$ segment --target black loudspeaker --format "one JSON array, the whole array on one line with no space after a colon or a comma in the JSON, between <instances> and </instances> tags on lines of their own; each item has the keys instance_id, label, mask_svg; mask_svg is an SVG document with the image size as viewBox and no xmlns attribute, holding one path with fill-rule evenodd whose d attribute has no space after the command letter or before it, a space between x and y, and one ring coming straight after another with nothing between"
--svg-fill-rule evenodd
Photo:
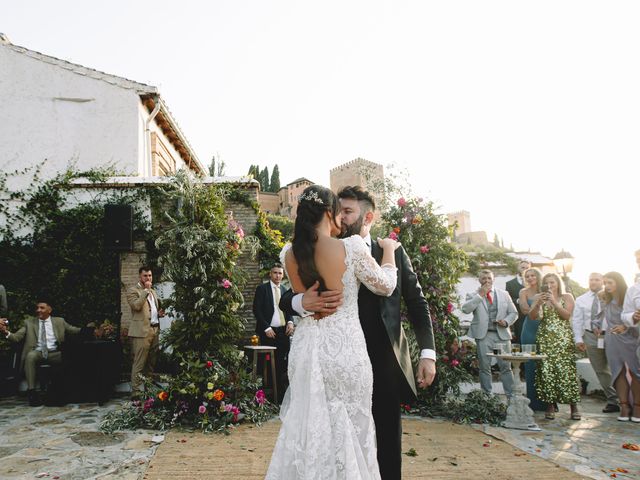
<instances>
[{"instance_id":1,"label":"black loudspeaker","mask_svg":"<svg viewBox=\"0 0 640 480\"><path fill-rule=\"evenodd\" d=\"M107 204L105 207L105 247L107 250L124 252L133 250L133 208L129 205L121 205Z\"/></svg>"}]
</instances>

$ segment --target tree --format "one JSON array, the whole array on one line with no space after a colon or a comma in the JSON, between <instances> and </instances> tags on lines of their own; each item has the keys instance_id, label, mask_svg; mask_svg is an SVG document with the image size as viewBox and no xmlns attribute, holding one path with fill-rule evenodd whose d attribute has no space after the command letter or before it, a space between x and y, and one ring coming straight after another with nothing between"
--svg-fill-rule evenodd
<instances>
[{"instance_id":1,"label":"tree","mask_svg":"<svg viewBox=\"0 0 640 480\"><path fill-rule=\"evenodd\" d=\"M260 172L260 176L259 181L261 186L261 190L265 192L271 191L269 189L269 174L268 167L265 166L263 170Z\"/></svg>"},{"instance_id":2,"label":"tree","mask_svg":"<svg viewBox=\"0 0 640 480\"><path fill-rule=\"evenodd\" d=\"M216 159L215 155L212 158L209 168L209 176L222 176L225 174L225 170L226 164L224 161L219 159L216 163Z\"/></svg>"},{"instance_id":3,"label":"tree","mask_svg":"<svg viewBox=\"0 0 640 480\"><path fill-rule=\"evenodd\" d=\"M270 191L276 193L280 190L280 183L279 168L277 164L276 164L273 169L271 176L270 183Z\"/></svg>"},{"instance_id":4,"label":"tree","mask_svg":"<svg viewBox=\"0 0 640 480\"><path fill-rule=\"evenodd\" d=\"M494 234L493 245L497 247L500 247L500 244L499 239L497 234Z\"/></svg>"}]
</instances>

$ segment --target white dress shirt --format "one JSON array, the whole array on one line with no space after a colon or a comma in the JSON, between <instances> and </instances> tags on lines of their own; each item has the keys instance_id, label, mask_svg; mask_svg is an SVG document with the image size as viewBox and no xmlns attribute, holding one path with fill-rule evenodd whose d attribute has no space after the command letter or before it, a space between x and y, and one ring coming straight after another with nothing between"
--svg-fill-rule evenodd
<instances>
[{"instance_id":1,"label":"white dress shirt","mask_svg":"<svg viewBox=\"0 0 640 480\"><path fill-rule=\"evenodd\" d=\"M156 299L151 289L144 289L148 292L147 301L149 303L150 311L150 324L154 326L159 324L159 319L158 312L156 304ZM140 288L144 288L139 282Z\"/></svg>"},{"instance_id":2,"label":"white dress shirt","mask_svg":"<svg viewBox=\"0 0 640 480\"><path fill-rule=\"evenodd\" d=\"M264 330L267 332L273 328L281 326L281 322L279 312L279 305L277 304L274 289L280 289L280 285L276 285L270 280L269 282L271 289L273 300L274 313L273 314L270 325L271 326ZM294 322L288 321L287 324Z\"/></svg>"},{"instance_id":3,"label":"white dress shirt","mask_svg":"<svg viewBox=\"0 0 640 480\"><path fill-rule=\"evenodd\" d=\"M57 350L57 341L54 333L52 324L51 317L44 320L45 326L45 333L46 337L47 349L49 352ZM38 319L38 332L37 330L38 340L36 350L42 351L42 347L40 335L41 327L43 320Z\"/></svg>"},{"instance_id":4,"label":"white dress shirt","mask_svg":"<svg viewBox=\"0 0 640 480\"><path fill-rule=\"evenodd\" d=\"M594 300L598 293L590 290L589 291L579 296L575 301L575 305L572 316L572 325L575 343L583 343L584 330L591 330L591 320L592 307ZM600 313L601 308L599 300L596 300L598 307L598 313Z\"/></svg>"},{"instance_id":5,"label":"white dress shirt","mask_svg":"<svg viewBox=\"0 0 640 480\"><path fill-rule=\"evenodd\" d=\"M292 300L292 309L302 317L310 316L314 314L313 312L309 312L304 309L302 305L302 299L304 294L301 293L294 296ZM420 359L427 359L436 360L436 354L435 350L431 349L423 349L420 353ZM371 248L372 239L369 233L363 239L369 248Z\"/></svg>"},{"instance_id":6,"label":"white dress shirt","mask_svg":"<svg viewBox=\"0 0 640 480\"><path fill-rule=\"evenodd\" d=\"M636 283L627 289L627 293L626 291L623 307L623 311L621 317L622 322L626 325L632 327L638 325L634 323L633 316L636 310L640 310L640 283Z\"/></svg>"}]
</instances>

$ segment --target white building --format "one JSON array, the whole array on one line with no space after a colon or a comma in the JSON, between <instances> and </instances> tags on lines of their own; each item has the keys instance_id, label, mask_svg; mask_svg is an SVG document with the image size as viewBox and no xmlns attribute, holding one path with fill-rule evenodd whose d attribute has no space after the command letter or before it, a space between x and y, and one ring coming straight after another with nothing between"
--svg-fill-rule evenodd
<instances>
[{"instance_id":1,"label":"white building","mask_svg":"<svg viewBox=\"0 0 640 480\"><path fill-rule=\"evenodd\" d=\"M206 174L205 169L195 154L155 87L105 73L11 44L6 35L0 34L0 171L9 172L43 164L41 177L50 178L72 166L81 171L111 166L121 175L144 177L167 175L186 167L195 174ZM9 188L22 189L30 179L30 174L21 179L14 177L9 179Z\"/></svg>"}]
</instances>

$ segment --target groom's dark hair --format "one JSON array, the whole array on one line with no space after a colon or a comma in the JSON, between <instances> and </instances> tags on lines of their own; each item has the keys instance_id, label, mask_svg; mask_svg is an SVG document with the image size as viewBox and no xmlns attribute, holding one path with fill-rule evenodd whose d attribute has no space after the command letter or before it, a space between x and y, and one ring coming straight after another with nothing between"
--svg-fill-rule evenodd
<instances>
[{"instance_id":1,"label":"groom's dark hair","mask_svg":"<svg viewBox=\"0 0 640 480\"><path fill-rule=\"evenodd\" d=\"M367 210L375 211L375 202L372 196L369 192L365 190L361 187L356 185L357 186L346 186L341 189L338 193L338 198L343 199L347 199L356 200L364 204L365 208L364 208L362 213L366 213Z\"/></svg>"}]
</instances>

